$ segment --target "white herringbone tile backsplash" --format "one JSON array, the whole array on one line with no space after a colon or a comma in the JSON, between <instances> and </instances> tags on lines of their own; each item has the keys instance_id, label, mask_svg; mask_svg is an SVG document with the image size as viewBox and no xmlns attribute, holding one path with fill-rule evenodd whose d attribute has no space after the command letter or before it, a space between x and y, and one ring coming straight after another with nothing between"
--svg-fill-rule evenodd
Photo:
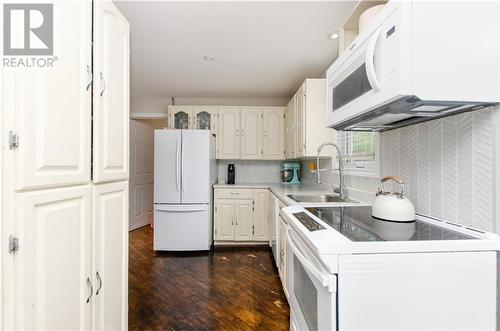
<instances>
[{"instance_id":1,"label":"white herringbone tile backsplash","mask_svg":"<svg viewBox=\"0 0 500 331\"><path fill-rule=\"evenodd\" d=\"M493 117L493 108L468 113L381 133L380 140L381 176L392 175L400 175L406 184L407 194L419 212L490 231L494 231L494 151L495 127Z\"/></svg>"}]
</instances>

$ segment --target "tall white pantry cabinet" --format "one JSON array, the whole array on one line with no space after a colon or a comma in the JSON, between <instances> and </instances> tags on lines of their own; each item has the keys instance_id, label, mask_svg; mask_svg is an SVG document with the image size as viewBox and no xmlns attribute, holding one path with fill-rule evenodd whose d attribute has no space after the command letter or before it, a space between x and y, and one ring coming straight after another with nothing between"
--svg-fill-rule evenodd
<instances>
[{"instance_id":1,"label":"tall white pantry cabinet","mask_svg":"<svg viewBox=\"0 0 500 331\"><path fill-rule=\"evenodd\" d=\"M53 68L23 69L2 69L1 88L2 162L1 221L1 280L0 329L27 330L126 330L128 315L128 233L129 121L129 24L111 1L81 0L54 2L54 55L58 57Z\"/></svg>"}]
</instances>

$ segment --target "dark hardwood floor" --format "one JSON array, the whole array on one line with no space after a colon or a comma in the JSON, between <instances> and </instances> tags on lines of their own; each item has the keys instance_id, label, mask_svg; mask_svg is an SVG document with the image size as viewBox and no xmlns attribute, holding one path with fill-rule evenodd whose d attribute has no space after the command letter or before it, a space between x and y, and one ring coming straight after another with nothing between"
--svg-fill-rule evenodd
<instances>
[{"instance_id":1,"label":"dark hardwood floor","mask_svg":"<svg viewBox=\"0 0 500 331\"><path fill-rule=\"evenodd\" d=\"M267 246L262 248L217 249L212 253L155 253L152 249L152 229L148 226L130 232L129 289L129 330L289 330L289 307L282 289L278 274L273 264L271 254Z\"/></svg>"}]
</instances>

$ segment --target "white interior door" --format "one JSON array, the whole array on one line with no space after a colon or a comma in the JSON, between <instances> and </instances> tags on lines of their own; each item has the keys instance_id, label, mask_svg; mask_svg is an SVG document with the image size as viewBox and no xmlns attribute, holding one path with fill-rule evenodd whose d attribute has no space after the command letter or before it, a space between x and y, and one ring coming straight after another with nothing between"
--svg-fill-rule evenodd
<instances>
[{"instance_id":1,"label":"white interior door","mask_svg":"<svg viewBox=\"0 0 500 331\"><path fill-rule=\"evenodd\" d=\"M16 254L17 296L17 327L21 330L89 330L91 315L91 290L87 282L91 282L91 189L89 185L75 187L52 189L16 194L20 247Z\"/></svg>"},{"instance_id":2,"label":"white interior door","mask_svg":"<svg viewBox=\"0 0 500 331\"><path fill-rule=\"evenodd\" d=\"M128 189L128 182L116 182L93 185L92 192L92 218L93 230L92 261L93 265L92 274L94 287L93 308L93 330L127 330L128 318Z\"/></svg>"},{"instance_id":3,"label":"white interior door","mask_svg":"<svg viewBox=\"0 0 500 331\"><path fill-rule=\"evenodd\" d=\"M177 204L181 202L181 167L182 143L181 130L155 130L154 153L154 203L165 204Z\"/></svg>"},{"instance_id":4,"label":"white interior door","mask_svg":"<svg viewBox=\"0 0 500 331\"><path fill-rule=\"evenodd\" d=\"M210 190L212 190L210 183L210 140L211 132L208 130L182 130L181 181L181 203L194 204L208 204L210 199Z\"/></svg>"},{"instance_id":5,"label":"white interior door","mask_svg":"<svg viewBox=\"0 0 500 331\"><path fill-rule=\"evenodd\" d=\"M268 108L270 109L263 109L263 159L283 159L284 157L284 110L282 109Z\"/></svg>"},{"instance_id":6,"label":"white interior door","mask_svg":"<svg viewBox=\"0 0 500 331\"><path fill-rule=\"evenodd\" d=\"M136 120L131 120L130 125L130 217L129 229L132 230L151 223L153 218L153 179L154 157L154 130L150 125Z\"/></svg>"},{"instance_id":7,"label":"white interior door","mask_svg":"<svg viewBox=\"0 0 500 331\"><path fill-rule=\"evenodd\" d=\"M129 157L129 68L130 64L129 57L129 24L112 2L99 0L94 2L94 77L93 144L93 182L102 182L128 179L129 173L128 165Z\"/></svg>"},{"instance_id":8,"label":"white interior door","mask_svg":"<svg viewBox=\"0 0 500 331\"><path fill-rule=\"evenodd\" d=\"M240 110L237 108L219 108L218 121L219 124L217 142L217 159L240 159L240 136L239 132L240 128Z\"/></svg>"},{"instance_id":9,"label":"white interior door","mask_svg":"<svg viewBox=\"0 0 500 331\"><path fill-rule=\"evenodd\" d=\"M17 128L11 130L19 135L19 145L16 152L17 164L15 168L16 174L16 190L38 187L46 187L84 183L90 180L90 156L91 90L89 86L91 79L91 29L92 5L91 1L79 1L73 2L61 1L53 3L54 39L54 58L57 57L52 67L28 70L14 70L15 81L8 82L13 86L13 93L5 96L7 98L14 98L13 109L6 109L7 115L16 117Z\"/></svg>"},{"instance_id":10,"label":"white interior door","mask_svg":"<svg viewBox=\"0 0 500 331\"><path fill-rule=\"evenodd\" d=\"M241 138L241 159L261 159L263 154L262 147L262 130L261 126L262 122L262 109L249 108L247 109L241 109L241 130L240 134Z\"/></svg>"}]
</instances>

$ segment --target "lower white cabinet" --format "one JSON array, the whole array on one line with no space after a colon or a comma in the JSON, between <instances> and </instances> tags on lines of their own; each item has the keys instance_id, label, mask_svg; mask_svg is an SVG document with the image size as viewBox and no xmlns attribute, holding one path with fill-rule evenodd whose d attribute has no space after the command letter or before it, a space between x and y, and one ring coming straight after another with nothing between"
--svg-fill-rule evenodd
<instances>
[{"instance_id":1,"label":"lower white cabinet","mask_svg":"<svg viewBox=\"0 0 500 331\"><path fill-rule=\"evenodd\" d=\"M280 277L285 290L286 278L286 247L287 243L286 239L287 235L286 230L286 223L284 219L280 216L279 217L279 253L280 255L278 269Z\"/></svg>"},{"instance_id":2,"label":"lower white cabinet","mask_svg":"<svg viewBox=\"0 0 500 331\"><path fill-rule=\"evenodd\" d=\"M269 225L271 216L270 209L270 193L268 189L254 189L254 202L255 210L254 214L253 237L254 241L267 241L269 238Z\"/></svg>"},{"instance_id":3,"label":"lower white cabinet","mask_svg":"<svg viewBox=\"0 0 500 331\"><path fill-rule=\"evenodd\" d=\"M269 190L265 189L215 189L214 217L214 241L242 241L249 242L268 241L269 237Z\"/></svg>"},{"instance_id":4,"label":"lower white cabinet","mask_svg":"<svg viewBox=\"0 0 500 331\"><path fill-rule=\"evenodd\" d=\"M16 206L19 224L19 249L16 253L15 270L17 287L15 298L17 308L16 321L16 330L91 330L91 302L86 300L91 297L91 289L88 283L92 284L91 253L92 236L91 217L91 185L54 189L16 194Z\"/></svg>"},{"instance_id":5,"label":"lower white cabinet","mask_svg":"<svg viewBox=\"0 0 500 331\"><path fill-rule=\"evenodd\" d=\"M113 183L96 185L92 186L92 221L93 225L92 256L92 281L94 289L94 293L91 299L93 310L92 318L93 322L93 330L127 330L128 294L128 182Z\"/></svg>"},{"instance_id":6,"label":"lower white cabinet","mask_svg":"<svg viewBox=\"0 0 500 331\"><path fill-rule=\"evenodd\" d=\"M16 330L126 330L128 309L128 181L115 183L96 185L89 185L43 190L16 194L16 207L19 218L19 249L15 253L15 272L17 280L16 297Z\"/></svg>"}]
</instances>

